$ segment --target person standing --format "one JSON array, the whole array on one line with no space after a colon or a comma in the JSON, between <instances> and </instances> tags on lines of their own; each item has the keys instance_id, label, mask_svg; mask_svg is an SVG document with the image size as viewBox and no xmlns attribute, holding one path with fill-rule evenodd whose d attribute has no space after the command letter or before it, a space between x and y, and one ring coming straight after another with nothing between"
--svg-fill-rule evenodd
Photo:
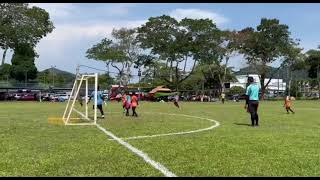
<instances>
[{"instance_id":1,"label":"person standing","mask_svg":"<svg viewBox=\"0 0 320 180\"><path fill-rule=\"evenodd\" d=\"M225 95L222 91L221 98L223 105L225 101Z\"/></svg>"},{"instance_id":2,"label":"person standing","mask_svg":"<svg viewBox=\"0 0 320 180\"><path fill-rule=\"evenodd\" d=\"M285 102L284 105L285 109L286 108L287 113L288 115L290 110L293 114L295 113L291 108L291 104L292 106L291 101L289 96L286 96Z\"/></svg>"},{"instance_id":3,"label":"person standing","mask_svg":"<svg viewBox=\"0 0 320 180\"><path fill-rule=\"evenodd\" d=\"M136 95L135 96L135 92L133 92L131 99L131 107L133 112L132 116L138 117L138 114L136 112L136 108L139 104L138 103L138 99Z\"/></svg>"},{"instance_id":4,"label":"person standing","mask_svg":"<svg viewBox=\"0 0 320 180\"><path fill-rule=\"evenodd\" d=\"M179 108L180 108L179 103L178 105L179 97L178 91L175 95L174 100L174 105Z\"/></svg>"},{"instance_id":5,"label":"person standing","mask_svg":"<svg viewBox=\"0 0 320 180\"><path fill-rule=\"evenodd\" d=\"M122 101L123 113L127 112L126 111L126 93L124 92L122 96Z\"/></svg>"},{"instance_id":6,"label":"person standing","mask_svg":"<svg viewBox=\"0 0 320 180\"><path fill-rule=\"evenodd\" d=\"M102 106L102 105L104 101L103 93L100 91L100 87L98 85L97 90L97 107L100 111L102 119L103 117L104 119L104 112ZM94 90L91 94L91 95L87 103L87 105L90 101L92 97L93 99L95 95L95 91ZM93 109L95 108L94 106L96 105L93 105Z\"/></svg>"},{"instance_id":7,"label":"person standing","mask_svg":"<svg viewBox=\"0 0 320 180\"><path fill-rule=\"evenodd\" d=\"M259 92L260 88L256 82L255 84L253 77L248 77L248 81L249 85L246 90L246 94L247 98L245 106L245 109L250 113L251 117L251 123L252 127L259 126L259 118L258 114L259 98Z\"/></svg>"},{"instance_id":8,"label":"person standing","mask_svg":"<svg viewBox=\"0 0 320 180\"><path fill-rule=\"evenodd\" d=\"M130 97L129 93L126 93L126 106L125 104L126 111L126 116L129 116L129 110L131 107L131 95Z\"/></svg>"}]
</instances>

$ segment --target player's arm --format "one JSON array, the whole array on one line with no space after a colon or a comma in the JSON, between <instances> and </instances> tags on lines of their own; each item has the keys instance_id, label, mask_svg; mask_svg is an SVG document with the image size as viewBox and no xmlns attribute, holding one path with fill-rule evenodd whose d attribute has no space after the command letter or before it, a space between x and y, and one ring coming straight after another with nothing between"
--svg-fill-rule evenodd
<instances>
[{"instance_id":1,"label":"player's arm","mask_svg":"<svg viewBox=\"0 0 320 180\"><path fill-rule=\"evenodd\" d=\"M245 104L244 108L247 109L249 101L249 86L246 91L246 92L245 96L246 94L245 99Z\"/></svg>"},{"instance_id":2,"label":"player's arm","mask_svg":"<svg viewBox=\"0 0 320 180\"><path fill-rule=\"evenodd\" d=\"M106 99L101 93L101 98L105 105L106 105Z\"/></svg>"}]
</instances>

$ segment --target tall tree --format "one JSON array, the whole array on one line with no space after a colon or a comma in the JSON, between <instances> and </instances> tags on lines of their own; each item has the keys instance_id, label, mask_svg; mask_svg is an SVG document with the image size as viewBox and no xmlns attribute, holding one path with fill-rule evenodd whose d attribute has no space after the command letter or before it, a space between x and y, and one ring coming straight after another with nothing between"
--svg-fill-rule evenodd
<instances>
[{"instance_id":1,"label":"tall tree","mask_svg":"<svg viewBox=\"0 0 320 180\"><path fill-rule=\"evenodd\" d=\"M308 76L316 81L318 85L318 92L320 96L320 50L316 50L312 49L313 50L309 50L306 54L306 62L309 68L308 69Z\"/></svg>"},{"instance_id":2,"label":"tall tree","mask_svg":"<svg viewBox=\"0 0 320 180\"><path fill-rule=\"evenodd\" d=\"M14 49L15 39L17 39L16 31L25 19L25 16L23 16L23 12L27 9L27 3L0 3L0 46L3 50L3 54L2 58L1 65L3 65L5 61L6 54L9 48Z\"/></svg>"},{"instance_id":3,"label":"tall tree","mask_svg":"<svg viewBox=\"0 0 320 180\"><path fill-rule=\"evenodd\" d=\"M105 38L101 40L101 42L95 45L91 48L87 50L86 55L87 58L101 61L110 62L111 66L118 70L118 75L120 79L120 85L127 85L130 76L131 68L136 60L137 62L137 57L139 52L139 48L136 44L135 37L136 36L135 29L130 29L122 28L118 30L114 29L112 32L112 38L114 39L109 39Z\"/></svg>"},{"instance_id":4,"label":"tall tree","mask_svg":"<svg viewBox=\"0 0 320 180\"><path fill-rule=\"evenodd\" d=\"M256 27L256 31L252 28L247 28L241 31L247 34L238 47L240 51L245 57L249 64L255 66L259 75L260 82L261 87L262 97L264 97L265 90L268 85L273 77L275 72L271 74L268 81L265 84L266 75L269 71L268 65L269 65L277 60L282 61L282 62L291 60L291 58L284 58L289 55L291 48L297 46L296 41L291 38L288 26L284 24L280 24L278 19L270 19L262 18L260 24ZM282 68L280 66L278 69Z\"/></svg>"},{"instance_id":5,"label":"tall tree","mask_svg":"<svg viewBox=\"0 0 320 180\"><path fill-rule=\"evenodd\" d=\"M6 53L8 49L12 49L16 48L20 44L28 44L32 46L36 46L39 41L48 34L52 32L54 28L53 24L50 20L49 14L45 10L35 6L29 7L27 3L0 3L0 47L4 50L2 58L2 64L4 64Z\"/></svg>"},{"instance_id":6,"label":"tall tree","mask_svg":"<svg viewBox=\"0 0 320 180\"><path fill-rule=\"evenodd\" d=\"M284 58L283 66L286 67L286 71L287 77L286 76L287 82L287 87L288 91L287 91L289 96L291 96L291 95L292 75L294 71L299 70L300 70L304 67L301 67L304 62L305 58L304 54L300 52L303 51L301 50L303 49L292 46L292 47L288 49L287 53Z\"/></svg>"},{"instance_id":7,"label":"tall tree","mask_svg":"<svg viewBox=\"0 0 320 180\"><path fill-rule=\"evenodd\" d=\"M37 76L37 69L34 63L35 57L37 57L37 55L35 52L33 47L28 44L20 44L20 45L16 47L12 58L11 75L13 78L19 81L27 81L30 79L35 79Z\"/></svg>"},{"instance_id":8,"label":"tall tree","mask_svg":"<svg viewBox=\"0 0 320 180\"><path fill-rule=\"evenodd\" d=\"M168 71L168 75L163 77L164 80L174 85L177 90L180 83L187 79L192 74L197 63L210 59L211 61L217 54L217 46L221 44L220 37L220 31L212 21L208 19L189 19L187 18L183 19L179 22L175 19L166 15L149 18L148 22L138 29L138 34L137 39L141 47L149 50L166 64L166 68ZM186 67L189 62L191 67L188 71Z\"/></svg>"}]
</instances>

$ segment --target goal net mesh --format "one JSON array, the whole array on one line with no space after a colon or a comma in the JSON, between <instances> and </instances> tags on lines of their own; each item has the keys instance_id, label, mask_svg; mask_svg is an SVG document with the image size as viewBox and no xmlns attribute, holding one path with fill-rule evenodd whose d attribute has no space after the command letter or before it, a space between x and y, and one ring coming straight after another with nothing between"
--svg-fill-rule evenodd
<instances>
[{"instance_id":1,"label":"goal net mesh","mask_svg":"<svg viewBox=\"0 0 320 180\"><path fill-rule=\"evenodd\" d=\"M97 103L98 74L96 73L94 74L88 74L78 75L75 81L69 98L63 115L63 120L65 125L92 125L96 124L97 118L97 106L96 101ZM90 96L92 101L89 102Z\"/></svg>"}]
</instances>

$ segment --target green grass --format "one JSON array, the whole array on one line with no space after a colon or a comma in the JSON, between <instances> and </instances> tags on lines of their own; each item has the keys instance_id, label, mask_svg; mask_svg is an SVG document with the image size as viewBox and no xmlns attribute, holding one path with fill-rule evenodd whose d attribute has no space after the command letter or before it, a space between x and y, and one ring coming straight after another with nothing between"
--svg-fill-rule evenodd
<instances>
[{"instance_id":1,"label":"green grass","mask_svg":"<svg viewBox=\"0 0 320 180\"><path fill-rule=\"evenodd\" d=\"M126 140L130 144L146 153L154 160L160 163L179 176L320 176L320 170L320 110L320 101L295 101L293 108L297 114L286 114L281 101L263 102L259 106L260 128L250 128L250 118L243 108L243 103L228 102L224 105L219 103L181 103L182 109L176 109L172 103L154 103L142 102L138 110L139 118L125 117L122 113L121 103L110 103L105 109L107 118L97 122L119 137L126 137L159 134L195 130L211 126L213 122L188 117L157 114L157 112L183 114L214 119L220 122L220 126L211 130L192 134L169 136L130 140ZM107 136L97 128L93 126L67 126L48 124L48 117L61 117L65 107L66 103L2 102L0 106L0 176L163 176L162 174L123 146L114 141L109 141Z\"/></svg>"}]
</instances>

